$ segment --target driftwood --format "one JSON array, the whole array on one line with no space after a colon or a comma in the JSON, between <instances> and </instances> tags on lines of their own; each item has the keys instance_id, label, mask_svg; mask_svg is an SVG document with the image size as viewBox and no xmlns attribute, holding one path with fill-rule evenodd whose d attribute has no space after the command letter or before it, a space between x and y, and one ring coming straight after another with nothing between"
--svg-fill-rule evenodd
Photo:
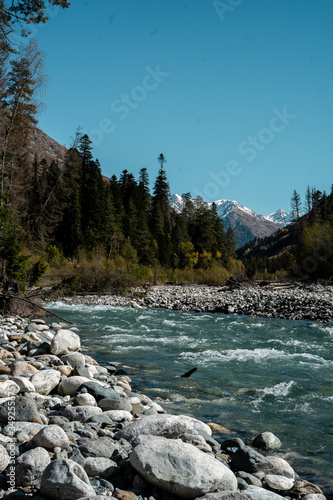
<instances>
[{"instance_id":1,"label":"driftwood","mask_svg":"<svg viewBox=\"0 0 333 500\"><path fill-rule=\"evenodd\" d=\"M61 320L67 323L72 325L73 323L58 315L48 310L40 305L35 303L36 302L31 301L29 297L24 298L13 295L5 294L0 293L0 297L5 300L7 299L14 300L18 300L27 303L32 306L38 308L42 310L49 315L52 316L56 317Z\"/></svg>"}]
</instances>

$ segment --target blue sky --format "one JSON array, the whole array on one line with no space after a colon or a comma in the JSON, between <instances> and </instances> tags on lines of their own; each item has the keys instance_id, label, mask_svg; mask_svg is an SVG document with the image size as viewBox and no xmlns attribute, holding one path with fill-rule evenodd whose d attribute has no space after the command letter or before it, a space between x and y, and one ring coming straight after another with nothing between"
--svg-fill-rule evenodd
<instances>
[{"instance_id":1,"label":"blue sky","mask_svg":"<svg viewBox=\"0 0 333 500\"><path fill-rule=\"evenodd\" d=\"M158 170L157 156L162 152L167 160L166 167L172 193L191 192L192 196L201 195L207 202L223 198L234 199L262 214L270 213L281 207L289 211L292 191L296 189L304 199L307 184L329 192L332 184L333 144L333 2L328 0L141 0L72 0L69 10L52 10L49 23L34 30L41 49L47 53L46 70L52 79L44 100L48 108L39 116L39 125L48 135L68 147L79 125L94 141L94 156L100 160L104 176L119 175L125 168L137 176L140 168L147 167L152 186Z\"/></svg>"}]
</instances>

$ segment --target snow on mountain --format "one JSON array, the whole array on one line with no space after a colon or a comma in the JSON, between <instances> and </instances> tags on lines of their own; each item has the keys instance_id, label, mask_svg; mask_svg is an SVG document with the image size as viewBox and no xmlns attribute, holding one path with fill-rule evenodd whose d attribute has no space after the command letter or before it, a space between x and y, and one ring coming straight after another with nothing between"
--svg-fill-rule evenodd
<instances>
[{"instance_id":1,"label":"snow on mountain","mask_svg":"<svg viewBox=\"0 0 333 500\"><path fill-rule=\"evenodd\" d=\"M265 216L266 219L271 221L283 228L295 220L295 216L293 213L289 213L284 210L281 208L275 212L267 216Z\"/></svg>"},{"instance_id":2,"label":"snow on mountain","mask_svg":"<svg viewBox=\"0 0 333 500\"><path fill-rule=\"evenodd\" d=\"M282 209L280 209L273 213L267 216L261 215L246 207L242 206L238 201L222 199L215 201L217 208L218 214L223 222L225 229L231 227L234 229L237 248L240 247L254 238L268 236L290 223L293 219L293 215L288 213ZM172 197L172 207L179 213L183 210L184 202L181 196L177 194ZM207 204L211 207L212 203Z\"/></svg>"}]
</instances>

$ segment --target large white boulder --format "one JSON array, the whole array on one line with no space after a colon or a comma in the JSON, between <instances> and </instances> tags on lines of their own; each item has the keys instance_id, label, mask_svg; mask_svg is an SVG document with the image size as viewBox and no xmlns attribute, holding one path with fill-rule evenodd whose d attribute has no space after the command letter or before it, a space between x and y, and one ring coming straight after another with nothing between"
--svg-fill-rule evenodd
<instances>
[{"instance_id":1,"label":"large white boulder","mask_svg":"<svg viewBox=\"0 0 333 500\"><path fill-rule=\"evenodd\" d=\"M130 464L149 482L173 494L186 498L194 499L207 493L222 490L237 491L237 479L233 472L219 460L189 444L177 439L168 439L163 437L149 436L141 436L140 443L133 450L130 456Z\"/></svg>"},{"instance_id":2,"label":"large white boulder","mask_svg":"<svg viewBox=\"0 0 333 500\"><path fill-rule=\"evenodd\" d=\"M75 333L71 330L61 329L55 334L51 342L50 349L51 353L58 356L69 354L73 352L79 351L81 347L80 337Z\"/></svg>"}]
</instances>

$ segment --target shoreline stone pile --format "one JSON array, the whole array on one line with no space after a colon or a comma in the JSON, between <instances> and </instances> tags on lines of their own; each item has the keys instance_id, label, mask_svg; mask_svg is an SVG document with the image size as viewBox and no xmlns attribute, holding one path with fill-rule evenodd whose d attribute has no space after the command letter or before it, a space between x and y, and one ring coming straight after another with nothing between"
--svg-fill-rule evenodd
<instances>
[{"instance_id":1,"label":"shoreline stone pile","mask_svg":"<svg viewBox=\"0 0 333 500\"><path fill-rule=\"evenodd\" d=\"M105 295L101 296L93 295L79 296L65 299L68 303L101 304L116 306L130 306L140 308L164 308L174 310L202 312L247 315L254 317L260 317L329 322L333 322L333 287L314 286L309 289L295 288L289 289L262 287L249 287L232 290L225 288L201 285L163 285L161 286L153 286L148 289L140 288L132 289L130 296Z\"/></svg>"},{"instance_id":2,"label":"shoreline stone pile","mask_svg":"<svg viewBox=\"0 0 333 500\"><path fill-rule=\"evenodd\" d=\"M131 390L131 380L115 362L102 366L89 356L83 353L79 336L74 329L58 323L47 324L42 320L26 320L17 316L0 318L0 498L27 500L33 498L37 500L115 499L122 500L170 500L180 498L211 500L280 500L284 499L325 500L319 487L302 479L284 459L274 456L274 452L281 444L278 438L269 432L262 433L247 444L238 438L222 440L218 435L219 425L213 423L207 424L189 416L167 414L159 404L143 394L135 393Z\"/></svg>"}]
</instances>

